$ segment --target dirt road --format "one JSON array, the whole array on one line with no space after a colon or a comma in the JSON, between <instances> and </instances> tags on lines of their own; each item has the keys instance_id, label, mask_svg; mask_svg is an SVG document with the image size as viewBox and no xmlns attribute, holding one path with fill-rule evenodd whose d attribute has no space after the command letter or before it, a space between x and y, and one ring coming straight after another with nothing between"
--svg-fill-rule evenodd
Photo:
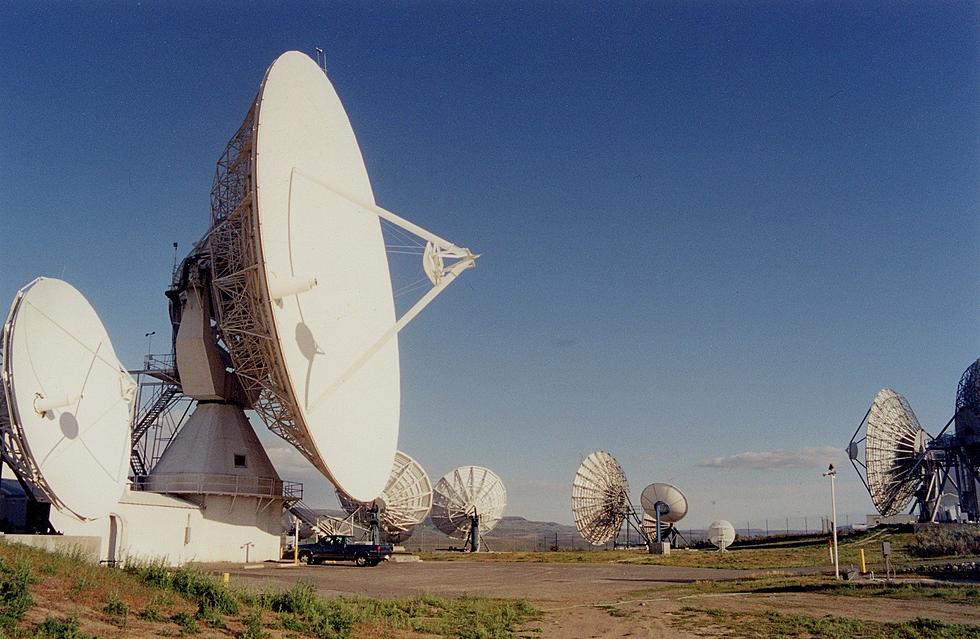
<instances>
[{"instance_id":1,"label":"dirt road","mask_svg":"<svg viewBox=\"0 0 980 639\"><path fill-rule=\"evenodd\" d=\"M322 595L361 595L375 597L408 597L423 593L448 596L468 595L504 598L524 598L534 601L587 602L610 600L630 592L672 584L692 583L697 580L731 579L751 575L751 571L628 565L623 564L497 563L456 561L440 562L385 563L373 568L358 568L348 564L313 566L270 565L245 570L239 565L208 564L207 570L230 573L232 582L259 588L270 586L286 587L301 580L313 583Z\"/></svg>"},{"instance_id":2,"label":"dirt road","mask_svg":"<svg viewBox=\"0 0 980 639\"><path fill-rule=\"evenodd\" d=\"M572 639L626 637L694 637L715 635L710 629L693 631L680 629L670 621L687 607L738 612L765 612L771 610L822 617L828 615L875 621L903 621L922 616L949 622L980 624L980 611L974 607L927 600L912 601L878 598L864 598L802 593L757 594L753 593L700 594L678 587L700 580L726 580L758 574L762 571L725 570L618 564L504 563L458 561L448 562L387 563L374 568L357 568L349 565L297 566L268 565L245 569L239 565L208 565L206 569L230 573L232 583L258 588L285 588L298 581L312 582L323 596L360 595L375 597L408 597L422 593L450 596L468 595L505 598L526 598L542 611L542 617L524 629L529 637Z\"/></svg>"}]
</instances>

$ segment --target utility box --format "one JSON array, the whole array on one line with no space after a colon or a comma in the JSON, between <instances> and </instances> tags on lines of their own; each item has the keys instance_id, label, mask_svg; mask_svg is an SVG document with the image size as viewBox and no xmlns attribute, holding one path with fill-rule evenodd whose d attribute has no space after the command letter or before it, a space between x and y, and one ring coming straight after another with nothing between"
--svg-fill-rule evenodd
<instances>
[{"instance_id":1,"label":"utility box","mask_svg":"<svg viewBox=\"0 0 980 639\"><path fill-rule=\"evenodd\" d=\"M887 541L883 541L881 544L882 555L887 557L891 555L891 544Z\"/></svg>"},{"instance_id":2,"label":"utility box","mask_svg":"<svg viewBox=\"0 0 980 639\"><path fill-rule=\"evenodd\" d=\"M668 555L670 554L671 546L669 542L664 542L658 543L654 542L651 547L653 554Z\"/></svg>"}]
</instances>

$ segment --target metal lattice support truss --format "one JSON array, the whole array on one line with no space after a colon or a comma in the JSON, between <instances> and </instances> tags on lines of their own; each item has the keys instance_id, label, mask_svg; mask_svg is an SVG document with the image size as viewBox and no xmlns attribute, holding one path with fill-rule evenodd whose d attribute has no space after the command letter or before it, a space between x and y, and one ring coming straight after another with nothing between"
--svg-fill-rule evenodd
<instances>
[{"instance_id":1,"label":"metal lattice support truss","mask_svg":"<svg viewBox=\"0 0 980 639\"><path fill-rule=\"evenodd\" d=\"M13 381L11 372L8 368L8 358L4 357L10 347L10 324L6 323L3 328L1 359L3 363L2 374L2 389L0 389L0 450L3 462L7 464L21 481L22 485L29 487L35 500L51 503L60 509L65 506L55 496L53 491L45 480L38 466L27 448L24 433L18 419L10 411L13 404L9 395ZM22 293L18 293L15 305L19 303Z\"/></svg>"},{"instance_id":2,"label":"metal lattice support truss","mask_svg":"<svg viewBox=\"0 0 980 639\"><path fill-rule=\"evenodd\" d=\"M594 545L603 545L618 532L632 507L630 503L628 482L622 469L612 455L604 451L596 451L587 456L580 465L573 480L572 499L572 511L576 526L584 539Z\"/></svg>"},{"instance_id":3,"label":"metal lattice support truss","mask_svg":"<svg viewBox=\"0 0 980 639\"><path fill-rule=\"evenodd\" d=\"M230 354L239 380L254 409L270 430L294 446L323 473L327 472L306 432L297 425L295 405L281 367L276 366L279 348L270 311L255 293L266 288L262 279L257 213L255 209L254 152L256 101L219 160L211 197L212 223L207 243L211 262L211 292L222 340Z\"/></svg>"},{"instance_id":4,"label":"metal lattice support truss","mask_svg":"<svg viewBox=\"0 0 980 639\"><path fill-rule=\"evenodd\" d=\"M377 519L384 540L391 543L399 543L409 538L417 525L423 521L431 509L433 498L432 485L423 468L411 457L397 450L390 478L379 498L369 503L364 503L353 500L341 491L337 491L337 495L343 508L354 517L361 526L370 527L374 508L378 508Z\"/></svg>"}]
</instances>

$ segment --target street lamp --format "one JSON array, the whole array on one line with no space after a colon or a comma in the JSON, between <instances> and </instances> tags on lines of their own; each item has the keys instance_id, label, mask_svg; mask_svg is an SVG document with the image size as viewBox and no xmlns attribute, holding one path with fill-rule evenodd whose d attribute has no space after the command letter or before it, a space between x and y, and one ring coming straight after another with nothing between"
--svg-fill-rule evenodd
<instances>
[{"instance_id":1,"label":"street lamp","mask_svg":"<svg viewBox=\"0 0 980 639\"><path fill-rule=\"evenodd\" d=\"M835 579L840 579L839 566L839 555L836 520L836 507L835 484L835 480L837 473L831 462L827 472L823 473L824 477L830 476L831 480L832 506L832 528L834 556Z\"/></svg>"},{"instance_id":2,"label":"street lamp","mask_svg":"<svg viewBox=\"0 0 980 639\"><path fill-rule=\"evenodd\" d=\"M149 369L150 367L150 363L152 358L151 354L151 350L152 336L156 333L155 331L145 332L144 336L147 340L147 348L145 357L144 362L144 368Z\"/></svg>"}]
</instances>

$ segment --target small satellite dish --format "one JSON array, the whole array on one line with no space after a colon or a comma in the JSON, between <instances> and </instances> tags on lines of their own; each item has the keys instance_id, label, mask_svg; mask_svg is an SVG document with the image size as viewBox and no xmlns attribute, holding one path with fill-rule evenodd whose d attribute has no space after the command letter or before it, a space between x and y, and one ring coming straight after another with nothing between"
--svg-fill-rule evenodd
<instances>
[{"instance_id":1,"label":"small satellite dish","mask_svg":"<svg viewBox=\"0 0 980 639\"><path fill-rule=\"evenodd\" d=\"M656 517L659 512L659 519L661 523L675 523L681 520L688 512L688 503L686 498L678 488L670 484L664 483L652 483L645 488L641 494L641 505L645 512Z\"/></svg>"},{"instance_id":2,"label":"small satellite dish","mask_svg":"<svg viewBox=\"0 0 980 639\"><path fill-rule=\"evenodd\" d=\"M592 545L601 545L607 543L619 530L629 510L629 489L626 477L621 467L612 455L604 451L596 451L586 456L577 470L573 482L571 503L574 522L582 537Z\"/></svg>"},{"instance_id":3,"label":"small satellite dish","mask_svg":"<svg viewBox=\"0 0 980 639\"><path fill-rule=\"evenodd\" d=\"M865 457L867 480L870 496L879 513L885 516L895 515L905 509L913 498L920 482L920 468L921 460L926 451L926 432L920 425L906 398L892 389L884 388L876 394L867 417L867 433L865 443Z\"/></svg>"},{"instance_id":4,"label":"small satellite dish","mask_svg":"<svg viewBox=\"0 0 980 639\"><path fill-rule=\"evenodd\" d=\"M103 323L86 299L74 287L58 279L38 278L18 291L3 329L3 388L9 413L10 431L4 434L4 461L45 501L83 521L104 517L122 496L127 480L131 443L131 424L135 403L136 385L116 356Z\"/></svg>"},{"instance_id":5,"label":"small satellite dish","mask_svg":"<svg viewBox=\"0 0 980 639\"><path fill-rule=\"evenodd\" d=\"M431 509L433 498L432 487L428 475L417 461L401 451L397 451L388 483L379 497L371 502L359 502L338 491L337 495L343 508L350 514L354 515L361 526L368 527L372 524L372 520L375 516L383 538L388 543L400 543L409 538L417 525L423 521Z\"/></svg>"},{"instance_id":6,"label":"small satellite dish","mask_svg":"<svg viewBox=\"0 0 980 639\"><path fill-rule=\"evenodd\" d=\"M734 541L736 535L734 527L728 520L715 520L710 525L707 532L709 541L721 551L725 551Z\"/></svg>"},{"instance_id":7,"label":"small satellite dish","mask_svg":"<svg viewBox=\"0 0 980 639\"><path fill-rule=\"evenodd\" d=\"M450 471L438 481L433 490L433 500L430 518L433 524L441 531L450 537L460 539L472 538L472 525L474 518L478 519L478 534L482 536L494 528L502 516L506 503L506 490L501 479L491 470L476 466L462 466Z\"/></svg>"}]
</instances>

